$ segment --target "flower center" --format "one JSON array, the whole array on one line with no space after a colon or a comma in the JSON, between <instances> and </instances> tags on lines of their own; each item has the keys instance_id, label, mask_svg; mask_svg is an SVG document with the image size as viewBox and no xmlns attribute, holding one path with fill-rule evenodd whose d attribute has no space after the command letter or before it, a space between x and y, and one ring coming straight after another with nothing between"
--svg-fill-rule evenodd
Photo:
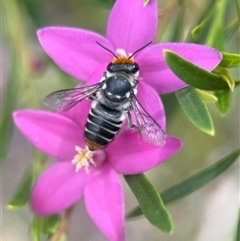
<instances>
[{"instance_id":1,"label":"flower center","mask_svg":"<svg viewBox=\"0 0 240 241\"><path fill-rule=\"evenodd\" d=\"M134 63L134 59L133 57L129 58L129 57L126 53L124 49L117 49L116 51L119 57L118 58L114 58L112 62L114 64L123 64L121 63L128 64L132 64Z\"/></svg>"},{"instance_id":2,"label":"flower center","mask_svg":"<svg viewBox=\"0 0 240 241\"><path fill-rule=\"evenodd\" d=\"M94 152L90 151L87 146L85 149L79 148L81 147L76 146L75 149L75 150L79 153L75 155L73 160L72 161L73 164L76 165L76 172L77 172L82 168L84 167L87 173L89 172L89 167L91 164L95 166L96 166L95 161L94 163L93 156Z\"/></svg>"}]
</instances>

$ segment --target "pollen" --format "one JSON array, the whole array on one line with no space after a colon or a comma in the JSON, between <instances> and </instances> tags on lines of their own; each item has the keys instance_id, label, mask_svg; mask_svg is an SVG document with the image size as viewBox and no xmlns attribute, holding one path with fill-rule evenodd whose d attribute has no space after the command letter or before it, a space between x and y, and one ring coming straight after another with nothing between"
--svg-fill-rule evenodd
<instances>
[{"instance_id":1,"label":"pollen","mask_svg":"<svg viewBox=\"0 0 240 241\"><path fill-rule=\"evenodd\" d=\"M114 64L132 64L134 63L134 59L133 57L129 58L126 53L125 50L121 49L117 49L117 51L116 51L119 57L117 58L115 57L112 62Z\"/></svg>"},{"instance_id":2,"label":"pollen","mask_svg":"<svg viewBox=\"0 0 240 241\"><path fill-rule=\"evenodd\" d=\"M75 149L75 150L79 153L75 155L73 161L72 159L72 164L76 165L76 171L77 173L80 169L85 168L85 170L88 174L89 172L89 168L91 164L95 166L96 166L95 161L94 163L93 156L94 152L90 151L87 146L85 149L79 148L81 147L76 146Z\"/></svg>"}]
</instances>

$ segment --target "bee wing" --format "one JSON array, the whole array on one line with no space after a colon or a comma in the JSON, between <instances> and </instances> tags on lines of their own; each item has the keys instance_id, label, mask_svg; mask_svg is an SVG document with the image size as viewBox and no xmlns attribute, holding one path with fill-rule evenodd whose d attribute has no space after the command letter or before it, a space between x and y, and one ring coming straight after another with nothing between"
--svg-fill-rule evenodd
<instances>
[{"instance_id":1,"label":"bee wing","mask_svg":"<svg viewBox=\"0 0 240 241\"><path fill-rule=\"evenodd\" d=\"M89 86L85 86L77 88L59 90L52 93L45 97L44 102L44 104L56 110L68 111L66 110L68 110L77 104L84 99L90 97L100 89L100 84L98 83L99 84Z\"/></svg>"},{"instance_id":2,"label":"bee wing","mask_svg":"<svg viewBox=\"0 0 240 241\"><path fill-rule=\"evenodd\" d=\"M136 119L138 128L139 131L142 139L143 140L149 143L161 146L164 146L166 141L165 133L164 132L158 123L148 114L135 97L131 99L131 102Z\"/></svg>"}]
</instances>

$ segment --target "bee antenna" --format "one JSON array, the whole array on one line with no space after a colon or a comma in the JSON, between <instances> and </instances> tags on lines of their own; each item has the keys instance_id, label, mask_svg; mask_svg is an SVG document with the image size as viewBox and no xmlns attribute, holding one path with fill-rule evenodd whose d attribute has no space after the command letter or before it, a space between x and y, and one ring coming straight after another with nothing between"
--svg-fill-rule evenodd
<instances>
[{"instance_id":1,"label":"bee antenna","mask_svg":"<svg viewBox=\"0 0 240 241\"><path fill-rule=\"evenodd\" d=\"M104 49L111 53L114 57L118 59L117 55L116 55L109 49L104 46L98 42L96 40L96 43Z\"/></svg>"},{"instance_id":2,"label":"bee antenna","mask_svg":"<svg viewBox=\"0 0 240 241\"><path fill-rule=\"evenodd\" d=\"M152 41L148 43L139 49L134 52L130 57L127 58L130 59L135 55L135 54L148 46L152 43Z\"/></svg>"}]
</instances>

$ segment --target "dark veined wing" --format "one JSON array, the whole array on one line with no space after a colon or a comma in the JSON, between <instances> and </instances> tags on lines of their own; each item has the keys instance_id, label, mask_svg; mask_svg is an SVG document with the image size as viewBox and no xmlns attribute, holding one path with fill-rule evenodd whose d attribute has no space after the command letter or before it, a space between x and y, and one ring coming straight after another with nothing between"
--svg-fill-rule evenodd
<instances>
[{"instance_id":1,"label":"dark veined wing","mask_svg":"<svg viewBox=\"0 0 240 241\"><path fill-rule=\"evenodd\" d=\"M131 102L136 119L138 128L139 131L142 139L143 140L149 143L161 146L164 146L166 142L166 137L164 132L158 123L148 114L135 97L131 98Z\"/></svg>"},{"instance_id":2,"label":"dark veined wing","mask_svg":"<svg viewBox=\"0 0 240 241\"><path fill-rule=\"evenodd\" d=\"M48 95L44 100L44 104L56 110L68 111L66 110L68 110L77 104L84 99L90 97L100 89L100 83L97 83L99 84L89 86L85 86L77 88L69 89L65 89L56 91Z\"/></svg>"}]
</instances>

